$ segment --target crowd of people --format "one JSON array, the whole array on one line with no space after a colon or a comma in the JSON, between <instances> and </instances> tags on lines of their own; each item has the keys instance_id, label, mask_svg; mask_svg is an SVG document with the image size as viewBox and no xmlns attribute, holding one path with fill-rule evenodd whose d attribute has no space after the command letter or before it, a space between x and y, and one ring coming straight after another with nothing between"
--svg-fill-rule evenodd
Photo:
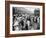
<instances>
[{"instance_id":1,"label":"crowd of people","mask_svg":"<svg viewBox=\"0 0 46 38\"><path fill-rule=\"evenodd\" d=\"M18 30L16 31L23 30L30 30L34 29L35 30L40 29L40 17L38 16L34 16L36 15L32 16L27 14L17 14L13 16L13 31Z\"/></svg>"}]
</instances>

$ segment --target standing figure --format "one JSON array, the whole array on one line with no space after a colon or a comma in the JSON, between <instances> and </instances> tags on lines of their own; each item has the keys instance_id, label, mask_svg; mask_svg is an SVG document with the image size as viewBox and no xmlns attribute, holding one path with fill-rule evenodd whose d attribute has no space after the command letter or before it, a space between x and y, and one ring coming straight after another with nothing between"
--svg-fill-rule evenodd
<instances>
[{"instance_id":1,"label":"standing figure","mask_svg":"<svg viewBox=\"0 0 46 38\"><path fill-rule=\"evenodd\" d=\"M27 22L26 27L27 30L31 30L31 21L30 17L27 17L27 21L25 22Z\"/></svg>"},{"instance_id":2,"label":"standing figure","mask_svg":"<svg viewBox=\"0 0 46 38\"><path fill-rule=\"evenodd\" d=\"M23 30L24 22L22 18L21 18L19 23L20 29L21 30Z\"/></svg>"},{"instance_id":3,"label":"standing figure","mask_svg":"<svg viewBox=\"0 0 46 38\"><path fill-rule=\"evenodd\" d=\"M34 29L36 30L38 25L37 22L37 17L36 15L33 19L34 25Z\"/></svg>"},{"instance_id":4,"label":"standing figure","mask_svg":"<svg viewBox=\"0 0 46 38\"><path fill-rule=\"evenodd\" d=\"M17 30L19 30L19 22L17 21L16 20L14 24L15 30L19 31Z\"/></svg>"}]
</instances>

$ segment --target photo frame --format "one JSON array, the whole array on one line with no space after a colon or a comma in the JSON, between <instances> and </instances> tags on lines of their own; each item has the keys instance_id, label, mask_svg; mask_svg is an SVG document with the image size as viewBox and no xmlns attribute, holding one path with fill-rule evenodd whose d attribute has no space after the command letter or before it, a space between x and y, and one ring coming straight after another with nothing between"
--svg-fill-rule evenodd
<instances>
[{"instance_id":1,"label":"photo frame","mask_svg":"<svg viewBox=\"0 0 46 38\"><path fill-rule=\"evenodd\" d=\"M45 6L44 3L36 3L36 2L5 1L5 37L18 37L18 36L34 36L34 35L44 35L45 34L45 7L44 7ZM38 19L36 19L37 21L33 20L33 19L35 19L35 17L40 17ZM29 18L30 18L31 21L29 21ZM22 18L19 20L19 18ZM39 21L38 19L40 19ZM22 21L23 19L24 21ZM17 23L16 21L18 21ZM22 22L20 23L20 21ZM28 18L28 17L30 17ZM28 20L27 20L28 19ZM25 20L26 20L26 21ZM33 21L33 22L32 22ZM19 23L18 22L19 22ZM24 25L23 24L24 24ZM23 26L22 25L23 25Z\"/></svg>"}]
</instances>

